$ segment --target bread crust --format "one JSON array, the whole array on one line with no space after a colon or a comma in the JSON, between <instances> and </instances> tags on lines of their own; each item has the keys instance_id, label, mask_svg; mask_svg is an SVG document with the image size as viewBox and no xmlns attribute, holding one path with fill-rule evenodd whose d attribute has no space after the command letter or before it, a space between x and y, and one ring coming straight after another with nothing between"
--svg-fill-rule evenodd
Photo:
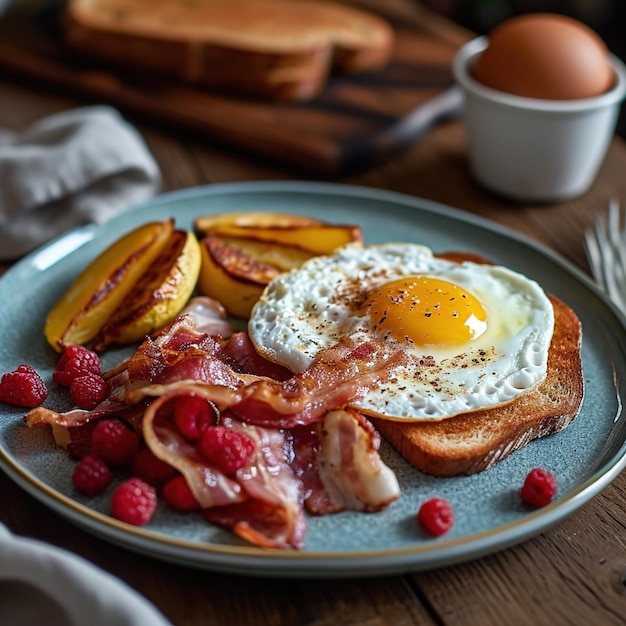
<instances>
[{"instance_id":1,"label":"bread crust","mask_svg":"<svg viewBox=\"0 0 626 626\"><path fill-rule=\"evenodd\" d=\"M548 295L554 307L555 327L549 350L546 378L528 392L509 403L501 406L460 415L437 422L417 422L409 423L370 418L381 435L409 462L420 471L437 476L471 475L487 469L535 439L558 432L570 424L579 413L584 394L584 384L581 354L582 329L580 321L574 311L561 300L552 295Z\"/></svg>"},{"instance_id":2,"label":"bread crust","mask_svg":"<svg viewBox=\"0 0 626 626\"><path fill-rule=\"evenodd\" d=\"M283 100L307 100L318 94L324 86L332 69L350 73L370 71L381 67L389 61L394 42L393 30L385 20L367 11L322 0L207 0L203 2L187 3L174 0L69 0L66 7L65 38L68 45L76 51L130 67L169 76L216 90Z\"/></svg>"}]
</instances>

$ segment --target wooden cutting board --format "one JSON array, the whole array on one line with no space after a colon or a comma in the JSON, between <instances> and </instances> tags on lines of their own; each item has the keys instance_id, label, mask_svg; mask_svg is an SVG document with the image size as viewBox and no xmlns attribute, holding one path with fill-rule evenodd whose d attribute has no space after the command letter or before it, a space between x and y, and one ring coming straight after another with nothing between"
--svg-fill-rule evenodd
<instances>
[{"instance_id":1,"label":"wooden cutting board","mask_svg":"<svg viewBox=\"0 0 626 626\"><path fill-rule=\"evenodd\" d=\"M415 141L431 124L457 114L461 97L453 84L451 62L460 42L442 38L436 27L437 19L429 12L397 10L397 2L375 3L386 7L382 13L393 25L396 37L392 60L384 70L360 76L333 76L321 96L311 102L280 104L224 96L151 77L128 74L77 57L64 48L61 18L63 2L56 0L19 0L0 17L0 65L5 71L83 96L92 102L106 102L128 112L142 115L167 126L213 138L316 175L333 175L364 168Z\"/></svg>"}]
</instances>

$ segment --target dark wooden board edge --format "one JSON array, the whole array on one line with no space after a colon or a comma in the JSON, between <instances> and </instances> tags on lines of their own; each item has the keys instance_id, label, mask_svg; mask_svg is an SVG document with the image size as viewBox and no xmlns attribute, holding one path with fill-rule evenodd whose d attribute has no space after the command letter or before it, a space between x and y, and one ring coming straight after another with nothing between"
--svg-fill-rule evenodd
<instances>
[{"instance_id":1,"label":"dark wooden board edge","mask_svg":"<svg viewBox=\"0 0 626 626\"><path fill-rule=\"evenodd\" d=\"M60 18L63 0L25 0L9 7L0 20L0 68L23 80L29 80L82 97L105 102L169 127L219 140L250 152L315 175L337 175L357 171L375 164L413 143L434 124L457 115L461 102L460 94L453 83L449 63L454 51L453 45L418 25L397 17L389 17L399 37L404 37L402 55L387 72L356 78L333 77L324 93L313 102L296 104L272 103L228 97L149 77L140 78L70 57L63 46ZM385 110L385 103L373 102L372 107L351 105L351 94L378 89L412 90L415 106L393 103L392 110ZM410 57L411 37L430 37L439 57L432 67L426 59L417 69L406 62ZM314 115L332 117L334 128L346 129L343 134L323 131L309 126L308 121Z\"/></svg>"}]
</instances>

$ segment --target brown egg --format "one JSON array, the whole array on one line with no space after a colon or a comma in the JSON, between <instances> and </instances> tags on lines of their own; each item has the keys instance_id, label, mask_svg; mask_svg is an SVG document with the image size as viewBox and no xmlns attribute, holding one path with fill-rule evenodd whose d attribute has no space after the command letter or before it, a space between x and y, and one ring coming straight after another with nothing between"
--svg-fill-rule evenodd
<instances>
[{"instance_id":1,"label":"brown egg","mask_svg":"<svg viewBox=\"0 0 626 626\"><path fill-rule=\"evenodd\" d=\"M611 88L614 81L614 75L609 60L607 47L599 36L590 28L578 20L561 15L545 13L535 13L515 17L496 27L488 36L488 46L473 67L472 74L476 80L485 85L504 92L532 98L564 100L598 96Z\"/></svg>"}]
</instances>

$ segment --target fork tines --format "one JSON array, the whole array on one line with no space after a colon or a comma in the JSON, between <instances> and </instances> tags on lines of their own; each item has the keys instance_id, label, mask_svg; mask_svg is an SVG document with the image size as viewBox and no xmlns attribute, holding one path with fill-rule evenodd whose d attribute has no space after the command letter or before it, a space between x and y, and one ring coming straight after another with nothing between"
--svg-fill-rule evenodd
<instances>
[{"instance_id":1,"label":"fork tines","mask_svg":"<svg viewBox=\"0 0 626 626\"><path fill-rule=\"evenodd\" d=\"M612 199L609 204L608 217L597 215L594 219L594 228L585 232L585 247L593 277L609 296L622 310L626 312L626 220L621 219L621 210L618 200ZM625 226L619 227L621 222L625 222Z\"/></svg>"}]
</instances>

